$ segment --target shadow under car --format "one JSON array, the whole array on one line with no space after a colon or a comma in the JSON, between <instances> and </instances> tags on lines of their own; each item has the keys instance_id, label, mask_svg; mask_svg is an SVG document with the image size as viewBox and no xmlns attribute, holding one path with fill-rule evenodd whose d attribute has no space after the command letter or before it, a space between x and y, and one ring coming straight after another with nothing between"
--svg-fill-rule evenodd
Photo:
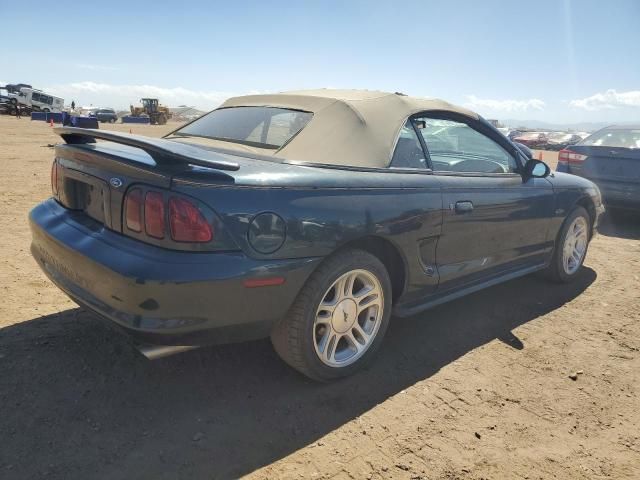
<instances>
[{"instance_id":1,"label":"shadow under car","mask_svg":"<svg viewBox=\"0 0 640 480\"><path fill-rule=\"evenodd\" d=\"M278 359L268 340L206 348L151 362L136 352L125 336L117 334L86 310L73 309L6 327L0 330L0 400L2 405L0 471L9 472L11 478L155 478L234 478L274 462L311 443L415 383L424 380L472 350L497 338L517 349L527 348L512 332L521 325L558 308L579 295L596 279L596 272L585 267L574 283L552 287L532 276L502 284L407 319L393 319L379 356L370 368L356 375L330 384L318 384L295 372Z\"/></svg>"}]
</instances>

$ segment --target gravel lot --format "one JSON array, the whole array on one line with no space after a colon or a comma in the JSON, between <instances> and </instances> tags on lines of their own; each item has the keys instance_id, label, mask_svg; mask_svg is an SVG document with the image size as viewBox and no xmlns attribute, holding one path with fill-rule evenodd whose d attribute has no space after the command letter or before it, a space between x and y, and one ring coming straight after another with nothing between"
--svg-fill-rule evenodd
<instances>
[{"instance_id":1,"label":"gravel lot","mask_svg":"<svg viewBox=\"0 0 640 480\"><path fill-rule=\"evenodd\" d=\"M365 373L330 385L314 384L283 365L266 341L202 349L150 363L131 348L130 341L75 305L46 280L29 254L28 210L50 194L51 143L59 141L47 124L0 116L0 413L0 479L127 479L226 478L246 475L252 478L391 478L407 479L554 478L601 479L640 478L640 218L631 216L615 225L605 218L600 235L593 241L580 280L569 286L550 285L530 276L492 288L406 320L393 321L378 361ZM133 132L160 137L176 125L161 127L132 125ZM104 128L128 131L130 126L115 125Z\"/></svg>"}]
</instances>

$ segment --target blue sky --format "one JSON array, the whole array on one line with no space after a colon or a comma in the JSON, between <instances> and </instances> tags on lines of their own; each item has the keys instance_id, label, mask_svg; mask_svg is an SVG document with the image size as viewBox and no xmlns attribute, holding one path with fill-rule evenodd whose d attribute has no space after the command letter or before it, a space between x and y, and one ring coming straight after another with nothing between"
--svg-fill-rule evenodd
<instances>
[{"instance_id":1,"label":"blue sky","mask_svg":"<svg viewBox=\"0 0 640 480\"><path fill-rule=\"evenodd\" d=\"M292 1L174 2L138 1L69 2L62 0L39 2L0 0L0 11L4 19L0 37L5 67L0 68L0 82L27 82L80 104L124 107L144 96L157 96L168 105L187 104L210 110L228 96L244 93L322 87L378 89L441 98L467 106L491 118L539 119L554 122L600 121L640 121L640 0L444 1ZM45 19L44 28L25 31L25 19Z\"/></svg>"}]
</instances>

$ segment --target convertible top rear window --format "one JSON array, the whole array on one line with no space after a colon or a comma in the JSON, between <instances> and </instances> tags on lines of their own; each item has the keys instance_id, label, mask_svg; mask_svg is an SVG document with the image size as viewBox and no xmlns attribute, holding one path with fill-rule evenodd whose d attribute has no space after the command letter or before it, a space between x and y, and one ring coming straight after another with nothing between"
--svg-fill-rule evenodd
<instances>
[{"instance_id":1,"label":"convertible top rear window","mask_svg":"<svg viewBox=\"0 0 640 480\"><path fill-rule=\"evenodd\" d=\"M244 144L262 148L277 149L281 147L306 126L313 116L310 112L281 108L258 106L243 106L217 109L173 133L172 135L201 137Z\"/></svg>"}]
</instances>

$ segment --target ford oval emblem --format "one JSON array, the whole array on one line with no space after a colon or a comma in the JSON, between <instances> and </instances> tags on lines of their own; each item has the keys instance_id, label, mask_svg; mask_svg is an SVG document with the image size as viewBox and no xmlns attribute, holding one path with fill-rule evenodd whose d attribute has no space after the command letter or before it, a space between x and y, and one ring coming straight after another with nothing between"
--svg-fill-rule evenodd
<instances>
[{"instance_id":1,"label":"ford oval emblem","mask_svg":"<svg viewBox=\"0 0 640 480\"><path fill-rule=\"evenodd\" d=\"M110 183L114 188L118 188L122 186L123 184L122 180L118 178L115 177L110 179Z\"/></svg>"}]
</instances>

